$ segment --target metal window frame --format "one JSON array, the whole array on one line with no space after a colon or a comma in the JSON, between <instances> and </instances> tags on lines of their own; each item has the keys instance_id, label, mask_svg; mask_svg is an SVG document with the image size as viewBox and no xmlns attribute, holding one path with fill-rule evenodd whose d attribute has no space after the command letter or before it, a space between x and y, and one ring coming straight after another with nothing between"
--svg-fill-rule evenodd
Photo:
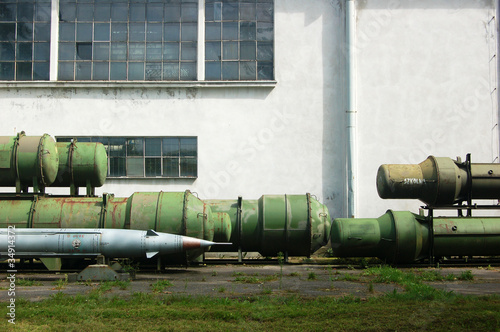
<instances>
[{"instance_id":1,"label":"metal window frame","mask_svg":"<svg viewBox=\"0 0 500 332\"><path fill-rule=\"evenodd\" d=\"M72 139L83 140L93 142L100 142L103 138L107 140L107 145L109 150L109 138L123 138L125 141L124 150L125 148L125 156L111 157L107 151L107 156L108 170L106 178L109 179L194 179L198 178L198 136L77 136L73 137L69 136L56 136L56 142L64 141L65 142ZM163 138L174 138L178 140L179 155L175 157L163 156ZM196 156L191 156L181 157L181 138L194 138L196 142ZM163 166L164 158L178 158L178 176L165 176L163 173ZM125 176L110 176L110 168L111 158L121 158L125 160ZM146 156L146 139L155 138L160 139L161 156ZM158 158L161 160L160 165L160 176L146 176L146 158ZM130 159L142 159L143 163L142 176L132 176L128 175L128 169L127 160ZM142 146L143 152L142 156L128 156L129 139L142 139ZM181 161L184 159L195 159L196 173L194 176L182 176Z\"/></svg>"}]
</instances>

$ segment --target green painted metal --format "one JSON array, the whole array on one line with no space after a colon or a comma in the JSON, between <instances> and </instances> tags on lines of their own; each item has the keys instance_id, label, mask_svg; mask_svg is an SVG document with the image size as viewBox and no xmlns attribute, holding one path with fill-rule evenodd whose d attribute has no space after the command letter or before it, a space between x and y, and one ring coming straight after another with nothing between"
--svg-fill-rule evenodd
<instances>
[{"instance_id":1,"label":"green painted metal","mask_svg":"<svg viewBox=\"0 0 500 332\"><path fill-rule=\"evenodd\" d=\"M473 199L500 199L500 164L496 163L470 163L469 156L466 162L456 161L449 158L429 156L426 160L417 165L401 165L395 164L381 165L377 174L377 190L381 198L412 199L418 199L432 206L447 204L452 204Z\"/></svg>"},{"instance_id":2,"label":"green painted metal","mask_svg":"<svg viewBox=\"0 0 500 332\"><path fill-rule=\"evenodd\" d=\"M230 241L234 245L229 248L219 249L226 251L235 251L239 249L243 251L258 252L264 256L275 256L279 251L292 256L308 256L327 243L330 230L330 216L326 207L308 194L304 195L265 195L257 200L206 200L214 212L226 212L231 219L232 234Z\"/></svg>"},{"instance_id":3,"label":"green painted metal","mask_svg":"<svg viewBox=\"0 0 500 332\"><path fill-rule=\"evenodd\" d=\"M77 187L84 187L88 185L95 187L101 187L105 182L107 174L107 156L104 146L100 143L76 142L58 142L57 147L59 155L59 171L56 179L51 186L56 187L69 187L73 185Z\"/></svg>"},{"instance_id":4,"label":"green painted metal","mask_svg":"<svg viewBox=\"0 0 500 332\"><path fill-rule=\"evenodd\" d=\"M230 241L232 228L231 219L228 213L221 212L213 212L212 214L215 224L214 237L213 242L224 242L226 243Z\"/></svg>"},{"instance_id":5,"label":"green painted metal","mask_svg":"<svg viewBox=\"0 0 500 332\"><path fill-rule=\"evenodd\" d=\"M500 218L489 217L485 218L459 217L454 218L442 217L420 216L407 211L390 211L378 218L339 218L333 220L331 231L331 243L334 257L378 257L395 264L410 263L427 258L432 254L436 257L453 256L489 256L500 255ZM433 223L433 232L429 231Z\"/></svg>"},{"instance_id":6,"label":"green painted metal","mask_svg":"<svg viewBox=\"0 0 500 332\"><path fill-rule=\"evenodd\" d=\"M27 191L27 187L33 187L35 191L41 190L50 185L55 181L57 175L59 164L59 158L55 141L49 135L45 134L41 136L27 136L22 132L14 137L0 137L0 186L5 186L16 187L16 192Z\"/></svg>"}]
</instances>

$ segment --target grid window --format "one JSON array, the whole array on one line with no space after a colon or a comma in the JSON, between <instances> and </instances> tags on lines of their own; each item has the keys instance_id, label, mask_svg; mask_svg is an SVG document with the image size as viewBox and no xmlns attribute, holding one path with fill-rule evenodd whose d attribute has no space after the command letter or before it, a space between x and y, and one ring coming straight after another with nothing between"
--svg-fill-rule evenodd
<instances>
[{"instance_id":1,"label":"grid window","mask_svg":"<svg viewBox=\"0 0 500 332\"><path fill-rule=\"evenodd\" d=\"M78 142L99 142L103 144L106 150L108 158L108 178L156 178L160 177L169 178L197 178L197 137L76 137ZM57 142L68 142L76 138L64 137L58 137Z\"/></svg>"},{"instance_id":2,"label":"grid window","mask_svg":"<svg viewBox=\"0 0 500 332\"><path fill-rule=\"evenodd\" d=\"M33 80L49 80L50 43L51 0L28 0L22 1L8 0L0 2L0 80L32 81Z\"/></svg>"},{"instance_id":3,"label":"grid window","mask_svg":"<svg viewBox=\"0 0 500 332\"><path fill-rule=\"evenodd\" d=\"M59 29L61 33L59 47L58 79L70 81L77 80L97 80L101 81L118 80L176 81L197 80L198 0L168 1L60 0L59 17ZM139 168L140 166L131 161L130 168Z\"/></svg>"},{"instance_id":4,"label":"grid window","mask_svg":"<svg viewBox=\"0 0 500 332\"><path fill-rule=\"evenodd\" d=\"M274 58L274 4L273 0L246 0L234 1L206 0L205 5L205 79L210 80L270 80L274 78L274 68L273 64Z\"/></svg>"}]
</instances>

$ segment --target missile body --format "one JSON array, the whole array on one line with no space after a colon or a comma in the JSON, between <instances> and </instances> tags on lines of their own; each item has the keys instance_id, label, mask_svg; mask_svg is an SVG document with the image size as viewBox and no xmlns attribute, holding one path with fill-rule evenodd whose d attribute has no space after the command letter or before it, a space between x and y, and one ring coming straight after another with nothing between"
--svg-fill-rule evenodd
<instances>
[{"instance_id":1,"label":"missile body","mask_svg":"<svg viewBox=\"0 0 500 332\"><path fill-rule=\"evenodd\" d=\"M56 257L64 258L93 257L102 255L109 258L150 258L195 249L206 248L217 243L196 238L166 233L157 232L153 230L144 231L138 230L116 229L11 229L2 228L0 232L0 259L11 258L31 258Z\"/></svg>"}]
</instances>

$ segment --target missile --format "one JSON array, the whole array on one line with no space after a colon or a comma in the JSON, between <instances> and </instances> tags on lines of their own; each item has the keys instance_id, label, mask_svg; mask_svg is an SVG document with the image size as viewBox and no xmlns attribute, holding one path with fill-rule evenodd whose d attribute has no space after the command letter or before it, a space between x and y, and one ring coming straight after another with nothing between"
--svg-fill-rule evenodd
<instances>
[{"instance_id":1,"label":"missile","mask_svg":"<svg viewBox=\"0 0 500 332\"><path fill-rule=\"evenodd\" d=\"M196 249L208 248L213 245L227 243L217 243L201 239L173 234L157 232L151 229L146 231L122 229L83 229L79 228L71 229L20 229L2 228L0 232L0 259L11 258L43 258L48 257L69 258L82 257L80 258L103 256L110 258L149 258Z\"/></svg>"}]
</instances>

